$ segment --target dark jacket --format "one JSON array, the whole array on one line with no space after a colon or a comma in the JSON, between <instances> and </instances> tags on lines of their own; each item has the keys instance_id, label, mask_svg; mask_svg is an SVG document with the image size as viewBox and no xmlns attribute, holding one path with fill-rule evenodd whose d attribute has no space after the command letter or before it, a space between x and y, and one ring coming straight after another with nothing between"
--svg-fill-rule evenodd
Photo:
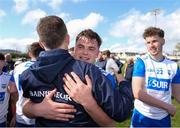
<instances>
[{"instance_id":1,"label":"dark jacket","mask_svg":"<svg viewBox=\"0 0 180 128\"><path fill-rule=\"evenodd\" d=\"M130 113L132 107L132 103L131 98L127 96L125 98L123 93L118 89L113 89L110 82L101 72L97 67L91 64L76 60L65 50L59 49L54 49L56 50L42 52L39 57L39 60L21 75L21 82L24 93L24 97L30 98L34 102L38 103L42 101L44 97L50 90L57 89L57 92L53 99L54 101L64 103L70 104L74 105L77 110L75 114L75 118L74 118L69 121L63 121L49 120L42 118L36 118L36 126L49 126L53 127L58 126L69 126L67 127L76 126L98 126L87 113L81 105L75 102L68 96L63 87L63 81L62 79L65 73L69 73L72 71L76 73L81 79L81 80L85 81L84 75L88 74L92 81L92 91L95 98L97 102L108 115L117 121L122 121L126 119Z\"/></svg>"},{"instance_id":2,"label":"dark jacket","mask_svg":"<svg viewBox=\"0 0 180 128\"><path fill-rule=\"evenodd\" d=\"M125 75L125 79L129 81L130 82L132 82L133 69L134 65L133 62L132 64L128 64L126 70Z\"/></svg>"}]
</instances>

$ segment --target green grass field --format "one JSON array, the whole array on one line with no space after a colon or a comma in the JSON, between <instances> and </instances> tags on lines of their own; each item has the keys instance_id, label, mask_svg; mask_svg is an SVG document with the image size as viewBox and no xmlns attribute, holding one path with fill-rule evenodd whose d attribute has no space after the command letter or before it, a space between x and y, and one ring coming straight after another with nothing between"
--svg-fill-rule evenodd
<instances>
[{"instance_id":1,"label":"green grass field","mask_svg":"<svg viewBox=\"0 0 180 128\"><path fill-rule=\"evenodd\" d=\"M173 104L177 107L177 111L175 116L171 118L172 120L172 127L180 127L180 104L179 104L174 100L173 99ZM117 127L129 127L130 125L130 119L132 117L128 117L130 118L128 119L125 121L121 123L117 123Z\"/></svg>"}]
</instances>

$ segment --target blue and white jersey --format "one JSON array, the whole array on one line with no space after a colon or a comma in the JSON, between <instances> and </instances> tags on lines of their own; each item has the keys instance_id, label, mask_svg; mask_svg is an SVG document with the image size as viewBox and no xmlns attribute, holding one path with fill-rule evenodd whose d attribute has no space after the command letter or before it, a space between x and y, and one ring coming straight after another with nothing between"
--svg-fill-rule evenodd
<instances>
[{"instance_id":1,"label":"blue and white jersey","mask_svg":"<svg viewBox=\"0 0 180 128\"><path fill-rule=\"evenodd\" d=\"M145 79L145 88L144 88L147 92L147 93L155 98L165 102L167 103L171 103L171 93L172 89L171 88L171 84L179 84L180 82L180 71L176 63L166 58L159 62L156 61L151 58L149 54L147 54L139 58L138 58L134 67L133 77L134 76L144 77ZM161 119L167 116L169 114L163 109L151 106L137 99L136 98L134 105L137 110L142 114L147 117L154 119Z\"/></svg>"},{"instance_id":2,"label":"blue and white jersey","mask_svg":"<svg viewBox=\"0 0 180 128\"><path fill-rule=\"evenodd\" d=\"M7 118L5 117L7 117L9 101L9 94L7 90L8 85L10 77L11 76L7 73L3 72L0 74L0 123L1 123L5 122Z\"/></svg>"},{"instance_id":3,"label":"blue and white jersey","mask_svg":"<svg viewBox=\"0 0 180 128\"><path fill-rule=\"evenodd\" d=\"M23 92L21 84L19 82L19 77L21 73L31 66L34 62L35 61L29 61L22 63L15 67L13 74L11 77L10 81L15 82L17 90L18 90L18 96L19 94L18 100L16 104L16 121L19 123L30 125L34 124L35 122L35 120L34 119L30 119L25 116L22 111L22 107L24 103L26 100L27 99L23 97Z\"/></svg>"}]
</instances>

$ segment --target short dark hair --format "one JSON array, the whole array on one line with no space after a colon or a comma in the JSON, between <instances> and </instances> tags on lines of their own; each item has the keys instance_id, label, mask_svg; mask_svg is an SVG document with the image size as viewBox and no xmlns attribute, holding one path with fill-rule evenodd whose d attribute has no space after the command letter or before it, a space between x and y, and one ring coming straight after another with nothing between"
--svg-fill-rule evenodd
<instances>
[{"instance_id":1,"label":"short dark hair","mask_svg":"<svg viewBox=\"0 0 180 128\"><path fill-rule=\"evenodd\" d=\"M38 57L41 51L45 51L44 50L39 44L39 42L34 42L28 46L28 52L32 53L32 54L36 59Z\"/></svg>"},{"instance_id":2,"label":"short dark hair","mask_svg":"<svg viewBox=\"0 0 180 128\"><path fill-rule=\"evenodd\" d=\"M4 54L0 53L0 60L5 60L5 58Z\"/></svg>"},{"instance_id":3,"label":"short dark hair","mask_svg":"<svg viewBox=\"0 0 180 128\"><path fill-rule=\"evenodd\" d=\"M40 40L40 41L44 42L46 47L52 49L59 48L57 47L61 46L64 40L66 33L67 35L67 30L66 26L64 22L60 17L56 16L47 16L45 17L40 19L40 20L37 26L37 30Z\"/></svg>"},{"instance_id":4,"label":"short dark hair","mask_svg":"<svg viewBox=\"0 0 180 128\"><path fill-rule=\"evenodd\" d=\"M108 56L106 57L110 57L111 52L108 50L106 50L102 52L102 54Z\"/></svg>"},{"instance_id":5,"label":"short dark hair","mask_svg":"<svg viewBox=\"0 0 180 128\"><path fill-rule=\"evenodd\" d=\"M86 29L82 31L81 31L76 38L76 43L79 39L79 38L84 36L85 37L92 40L93 39L95 39L98 43L98 47L100 47L102 43L102 40L100 36L95 32L91 29Z\"/></svg>"},{"instance_id":6,"label":"short dark hair","mask_svg":"<svg viewBox=\"0 0 180 128\"><path fill-rule=\"evenodd\" d=\"M143 38L145 39L147 37L158 35L160 37L164 38L164 31L162 29L154 27L150 27L146 28L143 34Z\"/></svg>"}]
</instances>

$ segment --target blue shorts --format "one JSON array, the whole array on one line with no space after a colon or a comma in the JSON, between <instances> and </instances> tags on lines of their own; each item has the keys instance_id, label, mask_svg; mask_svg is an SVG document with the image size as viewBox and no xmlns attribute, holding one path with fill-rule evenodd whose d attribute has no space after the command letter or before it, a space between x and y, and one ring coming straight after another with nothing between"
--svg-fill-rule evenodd
<instances>
[{"instance_id":1,"label":"blue shorts","mask_svg":"<svg viewBox=\"0 0 180 128\"><path fill-rule=\"evenodd\" d=\"M171 120L170 115L169 115L164 118L160 120L152 119L147 117L143 115L138 111L135 109L134 108L133 114L131 120L131 127L171 127Z\"/></svg>"}]
</instances>

